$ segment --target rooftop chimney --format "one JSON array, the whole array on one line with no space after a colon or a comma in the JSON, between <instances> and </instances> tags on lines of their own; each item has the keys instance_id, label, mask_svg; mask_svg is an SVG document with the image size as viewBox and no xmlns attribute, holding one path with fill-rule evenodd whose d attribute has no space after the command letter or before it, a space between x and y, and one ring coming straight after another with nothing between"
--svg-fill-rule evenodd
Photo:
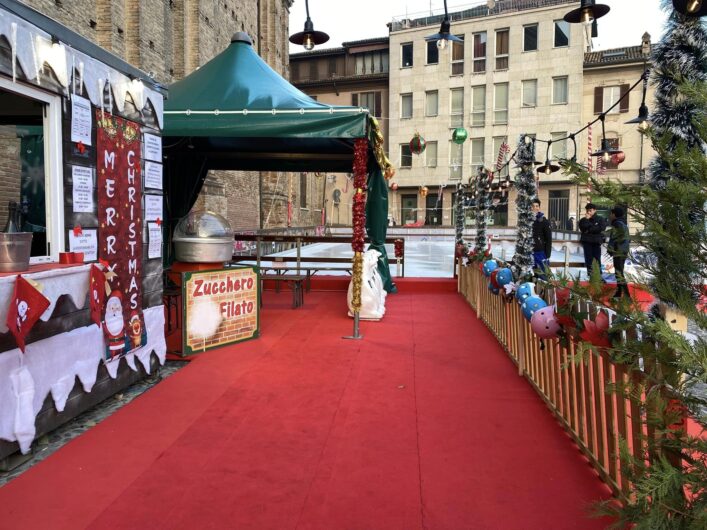
<instances>
[{"instance_id":1,"label":"rooftop chimney","mask_svg":"<svg viewBox=\"0 0 707 530\"><path fill-rule=\"evenodd\" d=\"M642 41L641 50L643 55L648 57L651 53L651 37L649 33L645 32L642 37Z\"/></svg>"}]
</instances>

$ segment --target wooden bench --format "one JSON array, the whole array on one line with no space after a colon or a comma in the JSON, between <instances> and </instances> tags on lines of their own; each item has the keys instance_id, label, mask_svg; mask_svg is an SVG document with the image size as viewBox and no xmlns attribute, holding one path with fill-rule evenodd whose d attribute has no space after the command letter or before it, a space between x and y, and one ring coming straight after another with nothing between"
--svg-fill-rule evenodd
<instances>
[{"instance_id":1,"label":"wooden bench","mask_svg":"<svg viewBox=\"0 0 707 530\"><path fill-rule=\"evenodd\" d=\"M304 282L306 278L300 275L278 274L273 275L261 275L261 293L260 300L262 305L264 290L264 282L267 280L271 280L276 282L276 292L279 292L280 288L280 282L285 281L288 286L292 291L293 295L293 310L303 305L304 301Z\"/></svg>"}]
</instances>

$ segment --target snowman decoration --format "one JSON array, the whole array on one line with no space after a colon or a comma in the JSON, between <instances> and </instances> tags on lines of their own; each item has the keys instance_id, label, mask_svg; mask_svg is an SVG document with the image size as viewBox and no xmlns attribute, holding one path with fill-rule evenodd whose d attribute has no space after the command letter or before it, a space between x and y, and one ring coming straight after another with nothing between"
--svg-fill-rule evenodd
<instances>
[{"instance_id":1,"label":"snowman decoration","mask_svg":"<svg viewBox=\"0 0 707 530\"><path fill-rule=\"evenodd\" d=\"M18 331L21 331L22 325L27 319L27 314L29 310L29 307L26 301L22 300L17 300L17 310L16 327Z\"/></svg>"},{"instance_id":2,"label":"snowman decoration","mask_svg":"<svg viewBox=\"0 0 707 530\"><path fill-rule=\"evenodd\" d=\"M106 351L106 359L111 360L122 355L125 351L126 343L125 325L123 316L122 295L119 291L113 291L110 295L106 303L104 322L104 332L107 340Z\"/></svg>"}]
</instances>

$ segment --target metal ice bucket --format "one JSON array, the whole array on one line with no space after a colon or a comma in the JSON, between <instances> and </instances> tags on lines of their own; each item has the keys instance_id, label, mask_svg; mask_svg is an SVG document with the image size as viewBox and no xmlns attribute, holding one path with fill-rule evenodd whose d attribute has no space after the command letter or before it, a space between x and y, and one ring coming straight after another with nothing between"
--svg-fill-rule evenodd
<instances>
[{"instance_id":1,"label":"metal ice bucket","mask_svg":"<svg viewBox=\"0 0 707 530\"><path fill-rule=\"evenodd\" d=\"M12 233L0 233L0 272L16 272L28 270L31 252L31 247L33 232L14 232Z\"/></svg>"}]
</instances>

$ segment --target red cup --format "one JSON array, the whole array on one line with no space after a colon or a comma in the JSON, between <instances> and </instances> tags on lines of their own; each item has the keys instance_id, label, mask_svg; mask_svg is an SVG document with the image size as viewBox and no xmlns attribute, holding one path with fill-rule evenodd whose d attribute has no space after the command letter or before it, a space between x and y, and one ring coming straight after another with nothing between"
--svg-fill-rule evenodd
<instances>
[{"instance_id":1,"label":"red cup","mask_svg":"<svg viewBox=\"0 0 707 530\"><path fill-rule=\"evenodd\" d=\"M72 262L75 263L80 264L84 263L84 259L85 255L84 252L72 252Z\"/></svg>"},{"instance_id":2,"label":"red cup","mask_svg":"<svg viewBox=\"0 0 707 530\"><path fill-rule=\"evenodd\" d=\"M73 257L71 252L60 252L59 255L59 262L62 264L71 264L73 261Z\"/></svg>"}]
</instances>

